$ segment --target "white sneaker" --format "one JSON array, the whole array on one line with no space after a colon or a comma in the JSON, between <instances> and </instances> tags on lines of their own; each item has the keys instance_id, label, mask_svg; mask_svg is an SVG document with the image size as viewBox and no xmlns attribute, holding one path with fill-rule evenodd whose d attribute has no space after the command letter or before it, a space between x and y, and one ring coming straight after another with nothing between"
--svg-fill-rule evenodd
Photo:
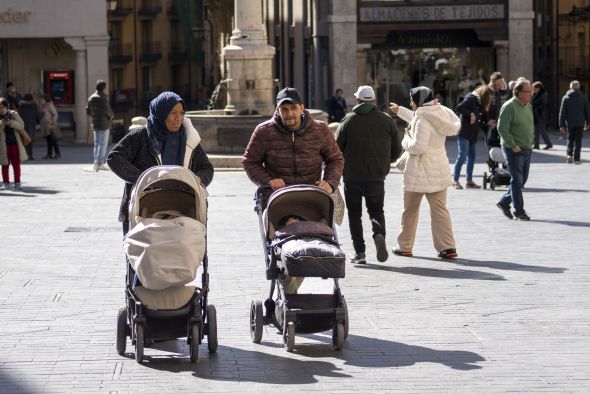
<instances>
[{"instance_id":1,"label":"white sneaker","mask_svg":"<svg viewBox=\"0 0 590 394\"><path fill-rule=\"evenodd\" d=\"M98 172L99 170L99 166L96 164L94 164L93 167L93 171Z\"/></svg>"},{"instance_id":2,"label":"white sneaker","mask_svg":"<svg viewBox=\"0 0 590 394\"><path fill-rule=\"evenodd\" d=\"M110 168L105 164L101 164L103 165L98 166L98 170L103 171L110 171Z\"/></svg>"}]
</instances>

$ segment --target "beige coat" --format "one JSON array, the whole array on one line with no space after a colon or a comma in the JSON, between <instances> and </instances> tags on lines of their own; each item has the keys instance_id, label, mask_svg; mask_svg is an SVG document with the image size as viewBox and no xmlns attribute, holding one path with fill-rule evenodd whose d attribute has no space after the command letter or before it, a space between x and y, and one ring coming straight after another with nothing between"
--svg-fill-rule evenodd
<instances>
[{"instance_id":1,"label":"beige coat","mask_svg":"<svg viewBox=\"0 0 590 394\"><path fill-rule=\"evenodd\" d=\"M12 115L12 119L8 125L15 130L16 139L19 150L19 156L21 162L27 160L28 158L19 130L24 130L24 123L23 121L16 111L11 110L8 112ZM4 131L5 126L0 123L0 165L8 165L8 160L6 148L5 132Z\"/></svg>"},{"instance_id":2,"label":"beige coat","mask_svg":"<svg viewBox=\"0 0 590 394\"><path fill-rule=\"evenodd\" d=\"M42 119L41 117L40 128L41 132L44 137L51 135L52 133L57 134L56 132L58 125L58 113L53 102L46 102L41 105Z\"/></svg>"},{"instance_id":3,"label":"beige coat","mask_svg":"<svg viewBox=\"0 0 590 394\"><path fill-rule=\"evenodd\" d=\"M445 148L446 137L456 135L460 127L460 120L454 112L448 108L439 104L419 107L415 112L400 106L397 115L409 123L410 132L402 139L402 146L409 154L405 168L403 182L403 190L408 192L431 193L442 191L452 184L452 180L449 162Z\"/></svg>"}]
</instances>

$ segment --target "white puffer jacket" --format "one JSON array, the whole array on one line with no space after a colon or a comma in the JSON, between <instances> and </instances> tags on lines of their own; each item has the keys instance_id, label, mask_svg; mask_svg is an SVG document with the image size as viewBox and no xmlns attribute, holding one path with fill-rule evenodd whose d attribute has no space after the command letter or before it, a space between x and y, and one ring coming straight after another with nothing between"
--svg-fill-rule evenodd
<instances>
[{"instance_id":1,"label":"white puffer jacket","mask_svg":"<svg viewBox=\"0 0 590 394\"><path fill-rule=\"evenodd\" d=\"M452 110L440 104L419 107L415 112L400 106L397 115L409 123L410 133L406 134L402 142L402 146L409 154L404 173L403 184L403 190L408 192L431 193L443 190L452 184L452 179L450 167L445 148L446 137L456 135L460 127L460 120Z\"/></svg>"}]
</instances>

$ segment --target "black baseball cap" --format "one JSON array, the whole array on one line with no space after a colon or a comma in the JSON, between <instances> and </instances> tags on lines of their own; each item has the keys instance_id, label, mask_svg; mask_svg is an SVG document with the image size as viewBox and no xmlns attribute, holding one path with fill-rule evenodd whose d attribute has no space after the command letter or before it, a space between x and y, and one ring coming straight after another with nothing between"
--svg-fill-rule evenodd
<instances>
[{"instance_id":1,"label":"black baseball cap","mask_svg":"<svg viewBox=\"0 0 590 394\"><path fill-rule=\"evenodd\" d=\"M295 104L302 104L302 103L301 99L296 89L291 87L287 87L278 92L277 97L276 96L277 106L281 105L285 102L289 102Z\"/></svg>"}]
</instances>

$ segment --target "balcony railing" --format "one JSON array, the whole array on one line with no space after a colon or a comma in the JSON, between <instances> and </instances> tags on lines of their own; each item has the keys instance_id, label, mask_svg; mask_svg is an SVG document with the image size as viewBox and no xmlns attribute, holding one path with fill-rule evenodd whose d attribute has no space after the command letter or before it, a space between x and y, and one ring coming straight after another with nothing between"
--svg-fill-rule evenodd
<instances>
[{"instance_id":1,"label":"balcony railing","mask_svg":"<svg viewBox=\"0 0 590 394\"><path fill-rule=\"evenodd\" d=\"M187 49L185 44L176 42L177 43L173 42L171 45L170 51L168 57L170 62L175 63L183 63L187 61L188 57Z\"/></svg>"},{"instance_id":2,"label":"balcony railing","mask_svg":"<svg viewBox=\"0 0 590 394\"><path fill-rule=\"evenodd\" d=\"M109 62L116 64L126 64L131 62L133 58L132 53L132 44L128 43L124 44L114 44L109 47Z\"/></svg>"},{"instance_id":3,"label":"balcony railing","mask_svg":"<svg viewBox=\"0 0 590 394\"><path fill-rule=\"evenodd\" d=\"M146 42L142 43L140 55L139 60L143 62L155 62L162 57L161 48L161 43L158 41L154 41L152 42Z\"/></svg>"},{"instance_id":4,"label":"balcony railing","mask_svg":"<svg viewBox=\"0 0 590 394\"><path fill-rule=\"evenodd\" d=\"M149 19L153 18L159 14L162 10L161 1L157 0L141 0L141 4L138 11L139 16L144 19Z\"/></svg>"},{"instance_id":5,"label":"balcony railing","mask_svg":"<svg viewBox=\"0 0 590 394\"><path fill-rule=\"evenodd\" d=\"M109 18L116 19L124 19L125 17L133 12L133 8L131 0L116 0L116 8L113 10L109 10L108 13Z\"/></svg>"}]
</instances>

